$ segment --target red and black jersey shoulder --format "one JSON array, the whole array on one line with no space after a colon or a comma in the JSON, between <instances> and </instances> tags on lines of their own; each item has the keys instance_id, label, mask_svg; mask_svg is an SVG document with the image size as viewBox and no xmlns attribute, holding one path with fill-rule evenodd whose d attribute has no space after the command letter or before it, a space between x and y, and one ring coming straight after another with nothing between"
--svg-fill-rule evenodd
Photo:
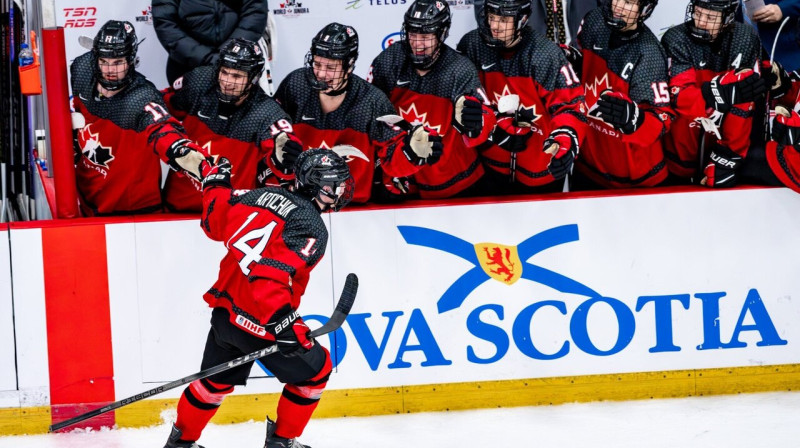
<instances>
[{"instance_id":1,"label":"red and black jersey shoulder","mask_svg":"<svg viewBox=\"0 0 800 448\"><path fill-rule=\"evenodd\" d=\"M313 266L322 258L327 244L328 232L319 212L309 200L279 187L265 187L241 193L237 192L231 195L229 202L230 207L234 209L244 206L266 211L271 214L274 220L283 223L283 230L281 237L285 246L306 262L307 266ZM314 240L313 244L309 247L309 240Z\"/></svg>"},{"instance_id":2,"label":"red and black jersey shoulder","mask_svg":"<svg viewBox=\"0 0 800 448\"><path fill-rule=\"evenodd\" d=\"M170 98L170 106L185 112L201 121L213 132L218 135L248 143L258 143L271 136L270 127L276 122L282 119L289 119L289 116L276 101L268 96L257 86L253 87L247 99L240 105L230 110L225 110L218 100L216 91L217 87L217 81L214 68L210 66L204 66L195 69L184 76L180 86Z\"/></svg>"},{"instance_id":3,"label":"red and black jersey shoulder","mask_svg":"<svg viewBox=\"0 0 800 448\"><path fill-rule=\"evenodd\" d=\"M582 28L578 36L578 41L584 52L583 81L586 87L586 101L588 106L593 106L599 93L608 88L626 92L635 103L657 106L669 106L669 97L660 95L660 85L668 83L667 57L664 50L657 38L646 25L641 25L642 29L629 36L622 36L618 33L613 33L605 22L601 9L595 9L586 15ZM610 72L613 76L609 79L604 79L600 74Z\"/></svg>"},{"instance_id":4,"label":"red and black jersey shoulder","mask_svg":"<svg viewBox=\"0 0 800 448\"><path fill-rule=\"evenodd\" d=\"M344 100L338 109L328 114L323 114L319 98L319 92L311 87L306 72L308 68L301 68L290 73L283 81L276 92L275 98L284 108L295 124L303 124L319 130L343 131L349 129L369 136L372 141L383 142L393 138L395 134L390 128L374 120L379 116L396 113L391 103L384 93L355 74L351 75Z\"/></svg>"},{"instance_id":5,"label":"red and black jersey shoulder","mask_svg":"<svg viewBox=\"0 0 800 448\"><path fill-rule=\"evenodd\" d=\"M440 55L428 74L422 77L418 74L408 59L402 43L391 45L373 60L370 77L373 84L391 98L393 90L397 88L407 89L423 95L430 95L454 101L463 94L477 95L481 86L476 68L471 60L446 45L442 45Z\"/></svg>"},{"instance_id":6,"label":"red and black jersey shoulder","mask_svg":"<svg viewBox=\"0 0 800 448\"><path fill-rule=\"evenodd\" d=\"M161 94L152 83L139 73L135 72L131 83L122 91L111 97L98 101L94 99L97 82L94 76L92 53L88 52L74 59L70 68L72 92L83 104L89 113L99 118L108 120L123 129L141 132L155 122L168 121L172 117L164 110L165 105ZM145 112L148 105L152 109L149 114Z\"/></svg>"},{"instance_id":7,"label":"red and black jersey shoulder","mask_svg":"<svg viewBox=\"0 0 800 448\"><path fill-rule=\"evenodd\" d=\"M552 91L561 86L564 77L558 75L559 71L569 63L559 46L531 28L524 28L520 43L511 51L500 51L485 45L477 29L466 33L458 45L458 50L472 61L480 73L500 73L507 77L517 77L532 78L534 82L548 91Z\"/></svg>"},{"instance_id":8,"label":"red and black jersey shoulder","mask_svg":"<svg viewBox=\"0 0 800 448\"><path fill-rule=\"evenodd\" d=\"M691 69L709 72L712 76L734 69L754 68L760 59L761 47L760 39L752 27L737 22L731 25L730 29L726 30L718 41L711 43L699 42L691 38L689 23L680 24L669 29L664 35L661 41L670 62L670 75L674 77Z\"/></svg>"}]
</instances>

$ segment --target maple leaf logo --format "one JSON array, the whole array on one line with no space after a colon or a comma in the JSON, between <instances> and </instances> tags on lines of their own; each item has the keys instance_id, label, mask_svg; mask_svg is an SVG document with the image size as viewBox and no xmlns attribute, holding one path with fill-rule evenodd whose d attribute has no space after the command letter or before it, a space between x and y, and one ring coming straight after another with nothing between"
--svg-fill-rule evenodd
<instances>
[{"instance_id":1,"label":"maple leaf logo","mask_svg":"<svg viewBox=\"0 0 800 448\"><path fill-rule=\"evenodd\" d=\"M594 83L589 83L585 84L586 103L593 105L596 101L600 93L611 89L608 78L608 74L606 73L600 78L595 77ZM589 95L591 92L591 96Z\"/></svg>"},{"instance_id":2,"label":"maple leaf logo","mask_svg":"<svg viewBox=\"0 0 800 448\"><path fill-rule=\"evenodd\" d=\"M435 130L441 136L441 125L434 126L427 121L427 112L420 114L417 110L415 103L413 103L406 109L400 108L399 111L401 117L414 126L422 124L426 127Z\"/></svg>"},{"instance_id":3,"label":"maple leaf logo","mask_svg":"<svg viewBox=\"0 0 800 448\"><path fill-rule=\"evenodd\" d=\"M111 147L103 146L99 140L99 135L91 131L91 123L82 129L79 134L79 144L81 148L83 156L85 157L95 165L109 168L109 163L114 160Z\"/></svg>"},{"instance_id":4,"label":"maple leaf logo","mask_svg":"<svg viewBox=\"0 0 800 448\"><path fill-rule=\"evenodd\" d=\"M526 117L526 119L532 117L530 123L536 123L543 116L540 114L538 114L536 105L526 106L524 103L520 102L519 109L528 111L528 113L522 113L518 115ZM494 104L496 105L500 102L500 98L507 96L512 94L508 85L506 84L500 93L497 92L493 92L494 100Z\"/></svg>"}]
</instances>

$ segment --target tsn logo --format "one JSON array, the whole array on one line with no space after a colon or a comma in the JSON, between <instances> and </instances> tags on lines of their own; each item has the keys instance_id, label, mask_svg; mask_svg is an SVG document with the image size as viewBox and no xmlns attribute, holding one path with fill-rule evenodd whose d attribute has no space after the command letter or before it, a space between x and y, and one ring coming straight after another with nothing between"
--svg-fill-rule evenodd
<instances>
[{"instance_id":1,"label":"tsn logo","mask_svg":"<svg viewBox=\"0 0 800 448\"><path fill-rule=\"evenodd\" d=\"M96 19L97 9L94 7L77 7L73 8L64 8L64 15L67 19L64 24L64 28L77 28L94 27L96 24Z\"/></svg>"}]
</instances>

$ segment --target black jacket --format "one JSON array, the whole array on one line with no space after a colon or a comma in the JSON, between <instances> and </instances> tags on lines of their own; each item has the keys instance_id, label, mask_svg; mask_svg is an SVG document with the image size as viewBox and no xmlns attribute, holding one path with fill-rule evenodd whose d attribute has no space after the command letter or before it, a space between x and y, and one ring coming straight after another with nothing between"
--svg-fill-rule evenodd
<instances>
[{"instance_id":1,"label":"black jacket","mask_svg":"<svg viewBox=\"0 0 800 448\"><path fill-rule=\"evenodd\" d=\"M152 11L155 29L159 40L169 54L167 66L167 77L170 84L179 77L196 67L216 62L219 47L229 39L238 37L256 41L264 34L267 22L268 0L152 0Z\"/></svg>"}]
</instances>

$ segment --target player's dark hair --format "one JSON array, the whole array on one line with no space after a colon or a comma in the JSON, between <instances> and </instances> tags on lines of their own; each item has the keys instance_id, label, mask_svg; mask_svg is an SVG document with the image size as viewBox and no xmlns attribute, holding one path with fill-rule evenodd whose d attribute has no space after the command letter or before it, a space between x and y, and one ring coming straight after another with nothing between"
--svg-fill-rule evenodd
<instances>
[{"instance_id":1,"label":"player's dark hair","mask_svg":"<svg viewBox=\"0 0 800 448\"><path fill-rule=\"evenodd\" d=\"M215 71L217 75L217 94L220 102L228 104L235 104L242 98L248 95L253 86L257 84L265 66L265 59L263 53L257 43L243 38L235 38L226 42L220 50L218 59L215 67ZM247 79L245 88L239 95L231 95L223 93L219 80L220 71L223 67L243 71L247 73Z\"/></svg>"}]
</instances>

